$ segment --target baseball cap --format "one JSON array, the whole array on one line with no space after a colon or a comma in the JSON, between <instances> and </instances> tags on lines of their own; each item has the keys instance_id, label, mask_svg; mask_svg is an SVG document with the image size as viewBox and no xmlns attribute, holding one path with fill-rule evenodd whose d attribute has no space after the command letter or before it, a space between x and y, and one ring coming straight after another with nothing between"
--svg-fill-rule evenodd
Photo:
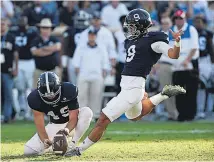
<instances>
[{"instance_id":1,"label":"baseball cap","mask_svg":"<svg viewBox=\"0 0 214 162\"><path fill-rule=\"evenodd\" d=\"M95 29L90 29L88 33L89 34L95 34L96 36L97 32Z\"/></svg>"},{"instance_id":2,"label":"baseball cap","mask_svg":"<svg viewBox=\"0 0 214 162\"><path fill-rule=\"evenodd\" d=\"M101 19L101 17L100 13L96 11L96 12L93 13L93 19Z\"/></svg>"},{"instance_id":3,"label":"baseball cap","mask_svg":"<svg viewBox=\"0 0 214 162\"><path fill-rule=\"evenodd\" d=\"M179 17L183 19L187 16L186 15L184 11L182 10L177 10L174 14L174 18Z\"/></svg>"}]
</instances>

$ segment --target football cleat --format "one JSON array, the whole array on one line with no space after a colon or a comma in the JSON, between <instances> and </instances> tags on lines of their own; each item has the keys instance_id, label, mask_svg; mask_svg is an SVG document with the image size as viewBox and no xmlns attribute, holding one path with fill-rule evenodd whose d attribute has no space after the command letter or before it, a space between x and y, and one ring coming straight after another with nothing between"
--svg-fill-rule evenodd
<instances>
[{"instance_id":1,"label":"football cleat","mask_svg":"<svg viewBox=\"0 0 214 162\"><path fill-rule=\"evenodd\" d=\"M81 155L80 151L78 147L74 147L76 148L69 148L69 149L65 154L64 156L71 156L69 157L76 156L80 156Z\"/></svg>"},{"instance_id":2,"label":"football cleat","mask_svg":"<svg viewBox=\"0 0 214 162\"><path fill-rule=\"evenodd\" d=\"M172 86L174 85L168 85L164 86L164 87L161 93L163 95L165 95L169 97L169 98L173 96L175 96L181 94L185 94L186 92L186 90L182 87L178 85Z\"/></svg>"}]
</instances>

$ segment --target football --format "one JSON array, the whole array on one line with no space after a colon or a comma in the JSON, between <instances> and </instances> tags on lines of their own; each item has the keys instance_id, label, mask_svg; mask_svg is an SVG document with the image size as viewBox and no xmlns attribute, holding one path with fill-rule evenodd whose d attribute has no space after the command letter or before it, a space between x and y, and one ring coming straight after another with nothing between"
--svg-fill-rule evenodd
<instances>
[{"instance_id":1,"label":"football","mask_svg":"<svg viewBox=\"0 0 214 162\"><path fill-rule=\"evenodd\" d=\"M68 144L67 138L65 134L59 132L59 133L56 134L53 140L53 144L52 145L53 151L55 154L56 155L63 155L65 154L67 150Z\"/></svg>"}]
</instances>

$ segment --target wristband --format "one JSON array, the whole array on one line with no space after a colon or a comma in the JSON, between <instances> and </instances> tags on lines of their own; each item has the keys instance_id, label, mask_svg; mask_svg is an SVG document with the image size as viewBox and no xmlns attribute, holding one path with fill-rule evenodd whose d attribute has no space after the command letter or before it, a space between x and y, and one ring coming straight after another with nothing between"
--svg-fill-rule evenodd
<instances>
[{"instance_id":1,"label":"wristband","mask_svg":"<svg viewBox=\"0 0 214 162\"><path fill-rule=\"evenodd\" d=\"M177 42L175 40L175 44L173 44L177 47L180 47L181 45L181 41Z\"/></svg>"}]
</instances>

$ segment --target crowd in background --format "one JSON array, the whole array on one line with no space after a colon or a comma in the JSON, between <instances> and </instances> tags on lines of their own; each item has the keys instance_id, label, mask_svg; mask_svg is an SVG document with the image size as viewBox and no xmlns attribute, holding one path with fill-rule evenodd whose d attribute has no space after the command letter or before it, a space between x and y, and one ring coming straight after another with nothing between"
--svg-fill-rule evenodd
<instances>
[{"instance_id":1,"label":"crowd in background","mask_svg":"<svg viewBox=\"0 0 214 162\"><path fill-rule=\"evenodd\" d=\"M203 119L213 114L214 108L214 40L213 36L214 26L214 1L164 1L79 1L11 1L1 1L1 90L2 122L7 123L13 120L32 120L32 115L26 100L27 96L33 88L36 88L39 75L45 71L54 71L64 81L68 81L78 86L80 107L89 106L93 110L95 121L98 117L105 102L120 92L120 77L126 57L126 53L123 46L125 38L122 26L126 14L131 10L137 8L141 8L146 10L150 13L153 24L150 31L162 31L169 35L169 42L173 45L174 41L168 32L170 28L175 31L181 29L185 32L182 37L181 56L178 60L171 60L162 56L160 60L154 67L147 79L146 88L150 95L157 93L167 84L178 84L187 89L187 94L183 96L178 96L166 101L158 106L154 111L156 119L166 118L168 120L176 120L183 121L197 119Z\"/></svg>"}]
</instances>

